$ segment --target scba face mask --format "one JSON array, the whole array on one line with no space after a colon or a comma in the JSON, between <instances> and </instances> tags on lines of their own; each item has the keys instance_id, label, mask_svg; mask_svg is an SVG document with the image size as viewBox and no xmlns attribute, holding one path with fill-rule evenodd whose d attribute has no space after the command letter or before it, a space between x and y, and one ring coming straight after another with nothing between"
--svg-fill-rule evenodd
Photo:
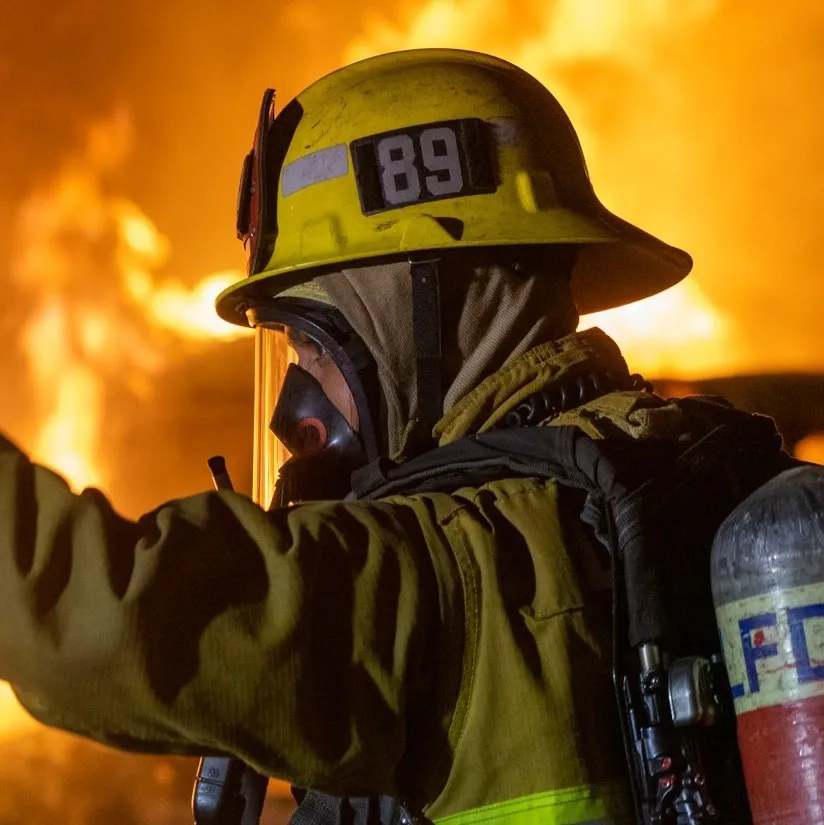
<instances>
[{"instance_id":1,"label":"scba face mask","mask_svg":"<svg viewBox=\"0 0 824 825\"><path fill-rule=\"evenodd\" d=\"M256 329L256 375L254 500L267 508L308 500L341 499L349 492L351 473L377 455L373 418L375 381L374 365L365 348L336 310L306 301L280 301L277 306L248 311Z\"/></svg>"}]
</instances>

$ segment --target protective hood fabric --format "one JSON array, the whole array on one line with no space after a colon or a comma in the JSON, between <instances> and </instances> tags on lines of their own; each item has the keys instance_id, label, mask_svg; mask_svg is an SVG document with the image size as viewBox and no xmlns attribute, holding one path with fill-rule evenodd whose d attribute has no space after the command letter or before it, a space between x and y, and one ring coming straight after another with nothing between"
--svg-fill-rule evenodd
<instances>
[{"instance_id":1,"label":"protective hood fabric","mask_svg":"<svg viewBox=\"0 0 824 825\"><path fill-rule=\"evenodd\" d=\"M443 411L447 415L459 401L490 376L537 345L566 336L574 330L579 320L566 274L522 274L499 264L469 265L461 271L459 263L451 261L442 267L441 286L443 368L445 389ZM401 455L417 415L416 360L412 324L411 265L407 262L349 269L315 279L363 340L377 362L379 378L386 402L390 456Z\"/></svg>"}]
</instances>

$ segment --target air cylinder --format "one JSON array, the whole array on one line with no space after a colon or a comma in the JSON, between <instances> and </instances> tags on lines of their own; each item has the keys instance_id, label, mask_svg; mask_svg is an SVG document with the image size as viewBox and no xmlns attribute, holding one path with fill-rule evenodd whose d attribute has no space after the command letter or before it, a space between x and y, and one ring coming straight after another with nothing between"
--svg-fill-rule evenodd
<instances>
[{"instance_id":1,"label":"air cylinder","mask_svg":"<svg viewBox=\"0 0 824 825\"><path fill-rule=\"evenodd\" d=\"M712 588L720 634L735 707L739 743L754 825L824 825L824 466L804 465L783 472L757 490L729 515L715 537L712 556Z\"/></svg>"}]
</instances>

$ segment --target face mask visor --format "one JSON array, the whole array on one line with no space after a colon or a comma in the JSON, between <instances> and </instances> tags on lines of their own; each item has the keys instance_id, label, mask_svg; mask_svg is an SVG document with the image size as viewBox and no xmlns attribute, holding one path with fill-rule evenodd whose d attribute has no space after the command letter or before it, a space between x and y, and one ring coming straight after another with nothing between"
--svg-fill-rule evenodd
<instances>
[{"instance_id":1,"label":"face mask visor","mask_svg":"<svg viewBox=\"0 0 824 825\"><path fill-rule=\"evenodd\" d=\"M306 331L285 323L267 323L256 327L256 383L253 499L266 509L299 501L342 498L350 490L349 479L353 471L367 462L358 431L358 415L351 391L340 369L322 343Z\"/></svg>"}]
</instances>

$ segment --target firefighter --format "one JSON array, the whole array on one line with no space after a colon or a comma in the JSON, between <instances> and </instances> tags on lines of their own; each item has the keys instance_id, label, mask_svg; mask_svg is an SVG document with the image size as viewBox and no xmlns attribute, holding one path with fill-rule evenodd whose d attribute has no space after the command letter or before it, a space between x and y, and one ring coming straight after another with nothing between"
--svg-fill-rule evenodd
<instances>
[{"instance_id":1,"label":"firefighter","mask_svg":"<svg viewBox=\"0 0 824 825\"><path fill-rule=\"evenodd\" d=\"M249 255L248 276L218 298L219 315L256 331L255 501L234 492L213 492L165 504L134 523L123 518L95 491L73 496L62 480L4 441L0 453L0 672L35 718L109 745L143 752L232 755L270 776L340 798L400 798L409 810L443 822L577 823L634 821L612 685L609 575L592 532L581 520L581 498L552 479L509 476L504 470L444 488L369 497L376 477L474 434L538 425L575 425L594 439L671 443L708 427L631 375L616 344L597 328L576 333L578 314L621 305L660 292L688 275L691 258L610 214L594 196L574 130L558 103L536 79L501 59L463 51L420 49L357 62L316 82L276 114L268 92L241 186L237 225Z\"/></svg>"}]
</instances>

